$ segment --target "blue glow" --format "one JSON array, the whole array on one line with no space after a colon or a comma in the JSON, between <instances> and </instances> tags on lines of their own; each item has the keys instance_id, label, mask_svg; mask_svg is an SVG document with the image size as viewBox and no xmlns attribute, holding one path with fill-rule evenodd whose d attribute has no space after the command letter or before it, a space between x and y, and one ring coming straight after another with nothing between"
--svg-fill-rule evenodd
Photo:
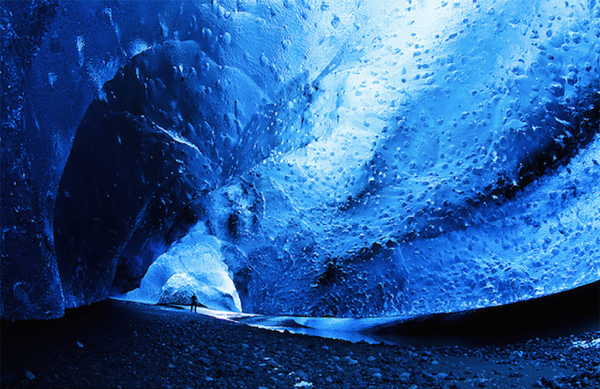
<instances>
[{"instance_id":1,"label":"blue glow","mask_svg":"<svg viewBox=\"0 0 600 389\"><path fill-rule=\"evenodd\" d=\"M444 1L284 1L81 2L3 5L7 46L3 118L3 248L2 317L14 318L59 317L63 310L122 294L145 301L185 297L205 287L207 300L222 308L268 314L352 317L426 314L509 303L572 288L600 279L600 147L598 141L600 94L600 6L594 1L481 1L448 3ZM37 7L38 22L22 20L22 7ZM34 38L30 47L17 38L25 32ZM29 52L29 63L17 61ZM197 259L210 251L205 262Z\"/></svg>"}]
</instances>

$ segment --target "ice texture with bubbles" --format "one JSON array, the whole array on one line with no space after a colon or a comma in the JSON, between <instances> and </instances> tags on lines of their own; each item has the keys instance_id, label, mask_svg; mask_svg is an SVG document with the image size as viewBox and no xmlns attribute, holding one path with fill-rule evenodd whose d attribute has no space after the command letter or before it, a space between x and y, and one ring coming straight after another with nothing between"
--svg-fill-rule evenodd
<instances>
[{"instance_id":1,"label":"ice texture with bubbles","mask_svg":"<svg viewBox=\"0 0 600 389\"><path fill-rule=\"evenodd\" d=\"M600 4L592 0L479 0L470 2L345 0L201 1L96 2L6 2L2 4L3 53L2 156L2 318L60 317L65 310L116 295L143 301L182 303L194 292L214 307L270 314L352 317L426 314L503 304L566 290L600 279L600 142Z\"/></svg>"}]
</instances>

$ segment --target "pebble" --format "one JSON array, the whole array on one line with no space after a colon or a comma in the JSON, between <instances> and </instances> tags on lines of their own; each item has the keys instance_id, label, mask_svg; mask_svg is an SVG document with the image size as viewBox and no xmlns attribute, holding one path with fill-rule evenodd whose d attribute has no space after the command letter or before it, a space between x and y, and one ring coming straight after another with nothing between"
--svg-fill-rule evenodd
<instances>
[{"instance_id":1,"label":"pebble","mask_svg":"<svg viewBox=\"0 0 600 389\"><path fill-rule=\"evenodd\" d=\"M357 365L358 363L358 361L348 356L347 355L344 359L346 360L349 365Z\"/></svg>"},{"instance_id":2,"label":"pebble","mask_svg":"<svg viewBox=\"0 0 600 389\"><path fill-rule=\"evenodd\" d=\"M223 332L222 342L204 343L195 338L193 345L170 340L159 352L166 357L161 364L160 374L154 371L152 363L141 365L138 361L153 353L148 349L135 348L112 360L106 359L105 354L101 354L100 362L110 367L121 366L130 373L127 382L118 382L125 387L151 387L147 381L139 381L140 376L157 375L156 386L177 388L198 387L218 387L222 389L249 389L268 388L295 389L295 384L312 384L311 389L365 389L400 387L404 389L447 388L531 388L535 380L539 389L575 389L578 381L583 388L598 388L600 376L600 358L588 350L575 348L564 359L567 366L563 368L556 363L562 358L563 343L570 345L570 339L545 345L537 341L515 345L510 348L486 347L432 348L432 352L426 352L426 346L410 347L386 347L358 345L344 347L342 343L313 341L299 337L280 339L278 334L263 336L259 331L256 340L246 336L242 344L239 339L229 339L229 333ZM55 376L52 383L46 384L49 374L35 364L36 376L24 368L34 364L23 365L13 373L22 386L56 387L55 383L65 379L67 373L77 377L84 368L81 364L73 363L68 371ZM90 372L86 381L77 382L73 387L99 387L95 372ZM68 351L77 350L76 337L63 344ZM97 346L87 338L79 337L88 351ZM545 370L539 374L532 370L535 365ZM206 339L218 339L215 334L207 334ZM116 388L114 380L105 384ZM228 330L228 326L219 326L219 330ZM59 361L69 354L60 354ZM548 374L554 378L540 379ZM243 332L256 331L234 328ZM80 357L81 352L76 352L74 357ZM411 359L410 354L417 355L416 359ZM507 363L513 354L514 361ZM147 345L153 349L156 343ZM537 351L537 357L531 357Z\"/></svg>"},{"instance_id":3,"label":"pebble","mask_svg":"<svg viewBox=\"0 0 600 389\"><path fill-rule=\"evenodd\" d=\"M402 372L399 377L401 382L405 383L409 383L408 382L410 378L410 373L406 372Z\"/></svg>"},{"instance_id":4,"label":"pebble","mask_svg":"<svg viewBox=\"0 0 600 389\"><path fill-rule=\"evenodd\" d=\"M210 359L203 357L199 357L198 360L203 364L206 366L210 366L212 363Z\"/></svg>"},{"instance_id":5,"label":"pebble","mask_svg":"<svg viewBox=\"0 0 600 389\"><path fill-rule=\"evenodd\" d=\"M369 368L368 370L368 374L371 375L378 374L376 373L381 373L381 369L379 368Z\"/></svg>"}]
</instances>

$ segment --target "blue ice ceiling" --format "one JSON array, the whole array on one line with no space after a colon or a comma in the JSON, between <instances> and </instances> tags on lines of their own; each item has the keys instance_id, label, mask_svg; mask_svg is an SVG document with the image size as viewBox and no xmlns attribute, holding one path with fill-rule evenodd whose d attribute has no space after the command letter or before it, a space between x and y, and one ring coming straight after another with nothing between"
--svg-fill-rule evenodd
<instances>
[{"instance_id":1,"label":"blue ice ceiling","mask_svg":"<svg viewBox=\"0 0 600 389\"><path fill-rule=\"evenodd\" d=\"M183 302L196 292L207 307L265 313L339 316L412 315L502 304L565 290L600 279L600 111L600 6L594 1L299 1L4 2L2 6L3 52L2 161L2 318L56 318L65 310L117 295L150 302Z\"/></svg>"}]
</instances>

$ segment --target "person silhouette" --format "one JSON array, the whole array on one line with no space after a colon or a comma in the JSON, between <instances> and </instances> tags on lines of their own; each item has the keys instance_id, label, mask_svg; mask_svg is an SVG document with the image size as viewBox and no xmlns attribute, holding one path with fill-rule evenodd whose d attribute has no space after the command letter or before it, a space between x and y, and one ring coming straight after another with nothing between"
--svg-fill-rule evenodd
<instances>
[{"instance_id":1,"label":"person silhouette","mask_svg":"<svg viewBox=\"0 0 600 389\"><path fill-rule=\"evenodd\" d=\"M191 298L191 302L190 313L193 309L194 312L198 312L196 311L197 305L197 298L195 294L193 294Z\"/></svg>"}]
</instances>

